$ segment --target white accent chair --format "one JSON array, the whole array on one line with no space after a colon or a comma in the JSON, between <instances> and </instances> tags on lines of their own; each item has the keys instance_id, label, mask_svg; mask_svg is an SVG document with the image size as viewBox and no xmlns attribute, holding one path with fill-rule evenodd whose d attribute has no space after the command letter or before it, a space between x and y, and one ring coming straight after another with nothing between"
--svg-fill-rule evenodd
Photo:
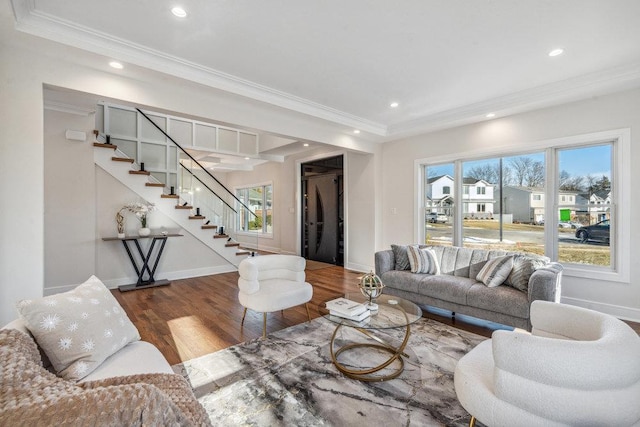
<instances>
[{"instance_id":1,"label":"white accent chair","mask_svg":"<svg viewBox=\"0 0 640 427\"><path fill-rule=\"evenodd\" d=\"M495 331L490 340L484 341L459 360L455 370L454 383L458 400L472 416L470 426L474 425L476 419L487 426L633 426L640 426L640 337L627 324L612 316L578 307L544 301L534 301L531 306L532 332Z\"/></svg>"},{"instance_id":2,"label":"white accent chair","mask_svg":"<svg viewBox=\"0 0 640 427\"><path fill-rule=\"evenodd\" d=\"M240 276L238 282L239 292L238 296L240 304L245 307L241 324L243 326L246 314L248 309L263 313L263 337L266 337L266 329L267 313L279 311L299 305L305 304L308 320L311 320L307 303L312 299L313 289L311 285L305 281L305 272L306 260L302 257L291 255L265 255L263 256L250 257L241 261L238 268Z\"/></svg>"}]
</instances>

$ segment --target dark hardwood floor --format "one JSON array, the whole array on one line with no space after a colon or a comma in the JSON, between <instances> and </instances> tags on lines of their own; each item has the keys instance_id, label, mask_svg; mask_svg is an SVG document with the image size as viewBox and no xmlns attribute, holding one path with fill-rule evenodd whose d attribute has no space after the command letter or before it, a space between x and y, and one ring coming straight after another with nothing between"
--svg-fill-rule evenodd
<instances>
[{"instance_id":1,"label":"dark hardwood floor","mask_svg":"<svg viewBox=\"0 0 640 427\"><path fill-rule=\"evenodd\" d=\"M236 272L173 281L169 286L136 290L128 292L112 291L140 332L142 339L156 345L171 365L216 351L262 336L262 314L249 311L242 330L240 326L243 310L237 299L237 283L238 275ZM363 273L350 271L340 267L331 266L327 267L313 264L306 272L307 281L314 286L314 294L309 306L312 319L319 316L317 307L322 302L346 292L358 292L357 284ZM489 337L499 325L460 315L452 319L449 312L430 308L424 311L424 316L472 332ZM267 329L268 333L304 322L308 319L304 306L298 306L280 313L268 314ZM640 324L628 322L639 334Z\"/></svg>"}]
</instances>

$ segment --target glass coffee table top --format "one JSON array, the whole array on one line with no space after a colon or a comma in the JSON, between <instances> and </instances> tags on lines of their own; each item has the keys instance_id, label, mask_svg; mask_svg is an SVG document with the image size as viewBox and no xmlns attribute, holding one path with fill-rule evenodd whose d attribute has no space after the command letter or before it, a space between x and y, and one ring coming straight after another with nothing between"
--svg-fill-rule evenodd
<instances>
[{"instance_id":1,"label":"glass coffee table top","mask_svg":"<svg viewBox=\"0 0 640 427\"><path fill-rule=\"evenodd\" d=\"M330 350L332 361L339 371L349 377L363 381L386 381L398 377L404 369L404 362L403 357L409 357L404 351L410 337L410 325L420 319L422 315L422 311L416 304L398 297L387 295L381 295L373 301L379 306L376 311L371 311L371 315L361 321L354 321L330 314L326 307L326 301L320 304L318 308L323 317L336 324L330 343ZM359 357L358 360L364 361L374 356L370 352L382 353L387 356L372 365L365 366L359 363L347 362L340 360L342 354L360 351L369 352L370 356ZM404 329L404 336L401 343L392 344L377 336L376 330L395 328ZM339 330L344 327L353 328L370 340L365 342L337 339ZM370 301L360 293L349 293L343 296L347 299L365 304Z\"/></svg>"},{"instance_id":2,"label":"glass coffee table top","mask_svg":"<svg viewBox=\"0 0 640 427\"><path fill-rule=\"evenodd\" d=\"M318 308L320 313L327 319L335 323L347 326L364 329L383 329L405 327L417 321L422 315L421 309L415 304L402 298L383 294L373 301L378 304L378 311L372 311L370 316L359 322L354 321L330 314L325 305L325 303L338 297L334 297L321 303ZM361 293L347 293L341 297L364 304L368 303L368 298L364 297Z\"/></svg>"}]
</instances>

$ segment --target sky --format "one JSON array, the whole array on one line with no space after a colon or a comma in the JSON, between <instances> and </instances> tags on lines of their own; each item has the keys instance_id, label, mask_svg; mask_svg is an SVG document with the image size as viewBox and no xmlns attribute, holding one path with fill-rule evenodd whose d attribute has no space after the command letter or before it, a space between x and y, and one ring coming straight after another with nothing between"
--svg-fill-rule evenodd
<instances>
[{"instance_id":1,"label":"sky","mask_svg":"<svg viewBox=\"0 0 640 427\"><path fill-rule=\"evenodd\" d=\"M612 146L608 144L596 146L565 149L559 151L559 171L566 171L572 176L585 176L591 174L597 178L603 175L611 178L611 154ZM434 176L446 174L453 176L453 164L429 167L429 175ZM498 162L498 158L480 160L463 162L463 170L469 170L474 167L483 165L487 163L494 164ZM536 161L544 161L544 154L542 153L513 156L514 157L530 157ZM503 157L503 165L508 165L510 157Z\"/></svg>"}]
</instances>

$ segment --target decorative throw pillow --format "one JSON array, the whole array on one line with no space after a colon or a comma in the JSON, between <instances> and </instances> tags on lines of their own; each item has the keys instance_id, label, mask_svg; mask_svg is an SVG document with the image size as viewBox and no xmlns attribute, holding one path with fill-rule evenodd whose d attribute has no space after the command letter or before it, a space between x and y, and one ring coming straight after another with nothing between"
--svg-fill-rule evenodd
<instances>
[{"instance_id":1,"label":"decorative throw pillow","mask_svg":"<svg viewBox=\"0 0 640 427\"><path fill-rule=\"evenodd\" d=\"M440 274L440 268L434 251L429 248L420 248L416 246L409 246L407 251L412 273L424 273L437 275Z\"/></svg>"},{"instance_id":2,"label":"decorative throw pillow","mask_svg":"<svg viewBox=\"0 0 640 427\"><path fill-rule=\"evenodd\" d=\"M391 248L393 252L395 260L395 270L410 270L411 267L410 264L407 252L407 246L400 245L396 245L392 244Z\"/></svg>"},{"instance_id":3,"label":"decorative throw pillow","mask_svg":"<svg viewBox=\"0 0 640 427\"><path fill-rule=\"evenodd\" d=\"M488 260L484 266L476 276L476 280L480 281L488 287L496 287L502 284L509 275L513 266L513 256L503 256Z\"/></svg>"},{"instance_id":4,"label":"decorative throw pillow","mask_svg":"<svg viewBox=\"0 0 640 427\"><path fill-rule=\"evenodd\" d=\"M82 379L96 368L107 358L129 343L140 339L140 335L112 294L97 277L93 276L71 291L50 296L35 300L23 300L18 303L17 308L27 327L50 360L54 369L61 377L71 380Z\"/></svg>"},{"instance_id":5,"label":"decorative throw pillow","mask_svg":"<svg viewBox=\"0 0 640 427\"><path fill-rule=\"evenodd\" d=\"M505 281L505 284L513 287L524 292L528 292L528 285L529 279L535 270L544 266L548 263L545 258L519 254L513 256L513 267L510 274Z\"/></svg>"}]
</instances>

